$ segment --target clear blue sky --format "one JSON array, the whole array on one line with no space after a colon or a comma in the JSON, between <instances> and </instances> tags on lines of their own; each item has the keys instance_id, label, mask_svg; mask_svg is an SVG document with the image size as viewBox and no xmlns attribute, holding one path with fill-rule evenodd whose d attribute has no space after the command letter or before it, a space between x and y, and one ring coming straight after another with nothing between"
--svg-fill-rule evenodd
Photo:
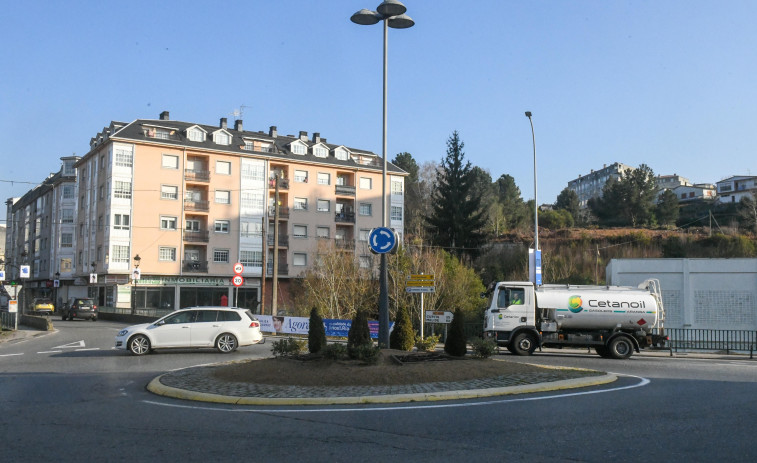
<instances>
[{"instance_id":1,"label":"clear blue sky","mask_svg":"<svg viewBox=\"0 0 757 463\"><path fill-rule=\"evenodd\" d=\"M539 203L551 203L572 178L616 161L635 166L645 162L658 174L680 174L695 182L714 182L729 176L757 172L757 58L757 2L752 0L550 1L479 0L468 2L440 0L407 0L408 13L417 23L411 30L389 30L389 159L399 152L409 151L419 163L442 160L450 133L459 130L468 161L489 171L494 179L505 173L513 176L525 199L533 198L533 165L530 127L523 111L533 111L538 163ZM34 185L6 181L38 183L59 167L59 156L87 153L90 139L112 120L155 118L166 109L175 120L214 124L244 105L244 128L264 131L274 124L285 134L320 132L330 142L381 152L382 27L354 25L348 18L360 8L375 9L380 0L294 0L226 2L189 1L4 1L0 16L0 131L0 199L21 195Z\"/></svg>"}]
</instances>

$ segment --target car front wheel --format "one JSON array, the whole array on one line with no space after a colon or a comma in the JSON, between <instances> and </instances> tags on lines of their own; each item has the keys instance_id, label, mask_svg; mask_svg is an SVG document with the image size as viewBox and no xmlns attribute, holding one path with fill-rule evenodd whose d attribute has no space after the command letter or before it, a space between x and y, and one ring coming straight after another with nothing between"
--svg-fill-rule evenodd
<instances>
[{"instance_id":1,"label":"car front wheel","mask_svg":"<svg viewBox=\"0 0 757 463\"><path fill-rule=\"evenodd\" d=\"M233 335L229 333L224 333L218 337L216 343L216 347L220 353L228 353L232 352L237 349L238 345L237 338Z\"/></svg>"},{"instance_id":2,"label":"car front wheel","mask_svg":"<svg viewBox=\"0 0 757 463\"><path fill-rule=\"evenodd\" d=\"M146 336L142 335L137 335L129 340L128 347L131 353L135 355L142 355L146 354L150 352L150 341Z\"/></svg>"}]
</instances>

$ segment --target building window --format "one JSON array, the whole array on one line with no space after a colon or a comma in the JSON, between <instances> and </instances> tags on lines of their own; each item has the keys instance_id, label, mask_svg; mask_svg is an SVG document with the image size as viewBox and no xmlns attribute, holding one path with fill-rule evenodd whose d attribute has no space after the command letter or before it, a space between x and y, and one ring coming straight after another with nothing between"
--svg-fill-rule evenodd
<instances>
[{"instance_id":1,"label":"building window","mask_svg":"<svg viewBox=\"0 0 757 463\"><path fill-rule=\"evenodd\" d=\"M243 266L248 267L262 267L262 251L255 251L241 250L240 253L240 262Z\"/></svg>"},{"instance_id":2,"label":"building window","mask_svg":"<svg viewBox=\"0 0 757 463\"><path fill-rule=\"evenodd\" d=\"M73 199L74 197L74 186L72 185L64 185L63 188L63 196L62 194L63 199Z\"/></svg>"},{"instance_id":3,"label":"building window","mask_svg":"<svg viewBox=\"0 0 757 463\"><path fill-rule=\"evenodd\" d=\"M168 169L178 169L179 165L179 159L177 155L162 154L162 167Z\"/></svg>"},{"instance_id":4,"label":"building window","mask_svg":"<svg viewBox=\"0 0 757 463\"><path fill-rule=\"evenodd\" d=\"M330 236L330 228L328 227L323 227L319 226L318 228L317 226L317 237L320 238L329 238Z\"/></svg>"},{"instance_id":5,"label":"building window","mask_svg":"<svg viewBox=\"0 0 757 463\"><path fill-rule=\"evenodd\" d=\"M342 149L337 149L335 152L335 157L337 160L341 160L345 161L349 159L349 154L346 150Z\"/></svg>"},{"instance_id":6,"label":"building window","mask_svg":"<svg viewBox=\"0 0 757 463\"><path fill-rule=\"evenodd\" d=\"M214 223L214 231L218 233L229 233L230 223L228 220L216 220Z\"/></svg>"},{"instance_id":7,"label":"building window","mask_svg":"<svg viewBox=\"0 0 757 463\"><path fill-rule=\"evenodd\" d=\"M113 245L112 249L112 253L110 257L110 261L114 263L130 263L129 246ZM81 258L81 252L79 256Z\"/></svg>"},{"instance_id":8,"label":"building window","mask_svg":"<svg viewBox=\"0 0 757 463\"><path fill-rule=\"evenodd\" d=\"M115 165L118 167L126 167L131 168L133 164L133 157L132 153L130 149L117 148L115 151Z\"/></svg>"},{"instance_id":9,"label":"building window","mask_svg":"<svg viewBox=\"0 0 757 463\"><path fill-rule=\"evenodd\" d=\"M73 209L62 209L61 212L61 223L74 223L74 213Z\"/></svg>"},{"instance_id":10,"label":"building window","mask_svg":"<svg viewBox=\"0 0 757 463\"><path fill-rule=\"evenodd\" d=\"M241 174L243 179L250 180L264 180L264 167L262 163L252 163L243 161Z\"/></svg>"},{"instance_id":11,"label":"building window","mask_svg":"<svg viewBox=\"0 0 757 463\"><path fill-rule=\"evenodd\" d=\"M401 221L402 219L402 207L394 206L391 207L390 215L390 219L396 221Z\"/></svg>"},{"instance_id":12,"label":"building window","mask_svg":"<svg viewBox=\"0 0 757 463\"><path fill-rule=\"evenodd\" d=\"M205 140L205 133L201 130L195 128L188 131L188 137L190 141L197 142L204 142Z\"/></svg>"},{"instance_id":13,"label":"building window","mask_svg":"<svg viewBox=\"0 0 757 463\"><path fill-rule=\"evenodd\" d=\"M99 199L102 200L104 199L105 195L105 189L104 185L100 185L99 188Z\"/></svg>"},{"instance_id":14,"label":"building window","mask_svg":"<svg viewBox=\"0 0 757 463\"><path fill-rule=\"evenodd\" d=\"M303 183L307 183L308 179L308 172L303 170L295 170L294 174L294 178L295 182Z\"/></svg>"},{"instance_id":15,"label":"building window","mask_svg":"<svg viewBox=\"0 0 757 463\"><path fill-rule=\"evenodd\" d=\"M330 185L330 174L328 173L318 173L317 176L317 183L320 185Z\"/></svg>"},{"instance_id":16,"label":"building window","mask_svg":"<svg viewBox=\"0 0 757 463\"><path fill-rule=\"evenodd\" d=\"M291 146L292 153L299 155L305 155L307 150L306 146L300 143L292 143Z\"/></svg>"},{"instance_id":17,"label":"building window","mask_svg":"<svg viewBox=\"0 0 757 463\"><path fill-rule=\"evenodd\" d=\"M297 210L301 210L306 211L308 208L308 202L307 198L294 197L294 209Z\"/></svg>"},{"instance_id":18,"label":"building window","mask_svg":"<svg viewBox=\"0 0 757 463\"><path fill-rule=\"evenodd\" d=\"M231 139L230 135L224 132L219 131L214 134L214 142L217 144L224 145L228 145L231 143Z\"/></svg>"},{"instance_id":19,"label":"building window","mask_svg":"<svg viewBox=\"0 0 757 463\"><path fill-rule=\"evenodd\" d=\"M403 195L403 182L399 181L392 181L391 184L391 194L396 195Z\"/></svg>"},{"instance_id":20,"label":"building window","mask_svg":"<svg viewBox=\"0 0 757 463\"><path fill-rule=\"evenodd\" d=\"M328 156L328 149L322 145L318 145L313 148L313 152L314 156L322 158L324 158Z\"/></svg>"},{"instance_id":21,"label":"building window","mask_svg":"<svg viewBox=\"0 0 757 463\"><path fill-rule=\"evenodd\" d=\"M130 214L114 214L113 228L119 230L128 230L130 227Z\"/></svg>"},{"instance_id":22,"label":"building window","mask_svg":"<svg viewBox=\"0 0 757 463\"><path fill-rule=\"evenodd\" d=\"M231 173L231 162L223 161L217 161L216 164L216 173L222 175L230 175Z\"/></svg>"},{"instance_id":23,"label":"building window","mask_svg":"<svg viewBox=\"0 0 757 463\"><path fill-rule=\"evenodd\" d=\"M214 249L213 254L213 262L216 263L229 263L229 250L227 249Z\"/></svg>"},{"instance_id":24,"label":"building window","mask_svg":"<svg viewBox=\"0 0 757 463\"><path fill-rule=\"evenodd\" d=\"M366 203L360 203L359 208L359 215L364 216L371 216L372 214L372 204Z\"/></svg>"},{"instance_id":25,"label":"building window","mask_svg":"<svg viewBox=\"0 0 757 463\"><path fill-rule=\"evenodd\" d=\"M164 230L176 230L177 228L177 218L175 217L165 216L161 216L160 222L161 224L161 229Z\"/></svg>"},{"instance_id":26,"label":"building window","mask_svg":"<svg viewBox=\"0 0 757 463\"><path fill-rule=\"evenodd\" d=\"M328 200L318 199L317 202L317 211L320 212L329 212L330 210L330 201Z\"/></svg>"},{"instance_id":27,"label":"building window","mask_svg":"<svg viewBox=\"0 0 757 463\"><path fill-rule=\"evenodd\" d=\"M226 190L216 190L215 193L215 202L221 204L230 204L230 191Z\"/></svg>"},{"instance_id":28,"label":"building window","mask_svg":"<svg viewBox=\"0 0 757 463\"><path fill-rule=\"evenodd\" d=\"M371 256L363 255L362 254L359 258L359 264L360 268L366 269L371 268L371 265L372 261Z\"/></svg>"},{"instance_id":29,"label":"building window","mask_svg":"<svg viewBox=\"0 0 757 463\"><path fill-rule=\"evenodd\" d=\"M174 262L176 261L176 248L172 247L164 247L160 246L159 249L159 261L163 261Z\"/></svg>"},{"instance_id":30,"label":"building window","mask_svg":"<svg viewBox=\"0 0 757 463\"><path fill-rule=\"evenodd\" d=\"M305 225L294 225L293 228L293 235L294 237L303 238L307 238L307 226Z\"/></svg>"},{"instance_id":31,"label":"building window","mask_svg":"<svg viewBox=\"0 0 757 463\"><path fill-rule=\"evenodd\" d=\"M73 234L71 233L61 233L61 245L60 243L61 248L69 248L73 247Z\"/></svg>"},{"instance_id":32,"label":"building window","mask_svg":"<svg viewBox=\"0 0 757 463\"><path fill-rule=\"evenodd\" d=\"M303 266L307 265L307 254L305 253L295 253L297 252L293 253L293 265L296 266Z\"/></svg>"},{"instance_id":33,"label":"building window","mask_svg":"<svg viewBox=\"0 0 757 463\"><path fill-rule=\"evenodd\" d=\"M124 199L131 199L132 196L131 191L131 182L121 181L114 181L114 197Z\"/></svg>"},{"instance_id":34,"label":"building window","mask_svg":"<svg viewBox=\"0 0 757 463\"><path fill-rule=\"evenodd\" d=\"M361 229L359 230L358 239L360 241L368 241L369 233L370 235L370 230L368 229Z\"/></svg>"},{"instance_id":35,"label":"building window","mask_svg":"<svg viewBox=\"0 0 757 463\"><path fill-rule=\"evenodd\" d=\"M258 237L262 236L262 224L258 222L254 222L242 221L240 224L240 235L247 238L252 237Z\"/></svg>"},{"instance_id":36,"label":"building window","mask_svg":"<svg viewBox=\"0 0 757 463\"><path fill-rule=\"evenodd\" d=\"M165 185L161 185L161 199L174 200L178 199L178 187L176 186Z\"/></svg>"},{"instance_id":37,"label":"building window","mask_svg":"<svg viewBox=\"0 0 757 463\"><path fill-rule=\"evenodd\" d=\"M360 177L359 181L359 185L360 189L372 189L372 179L370 178L364 177Z\"/></svg>"}]
</instances>

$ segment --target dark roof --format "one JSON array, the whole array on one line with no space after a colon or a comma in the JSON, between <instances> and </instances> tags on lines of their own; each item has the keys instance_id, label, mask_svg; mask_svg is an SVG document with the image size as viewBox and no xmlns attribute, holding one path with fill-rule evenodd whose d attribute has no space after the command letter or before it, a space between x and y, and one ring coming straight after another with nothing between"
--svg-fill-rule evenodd
<instances>
[{"instance_id":1,"label":"dark roof","mask_svg":"<svg viewBox=\"0 0 757 463\"><path fill-rule=\"evenodd\" d=\"M315 157L310 151L304 155L293 154L288 147L294 140L301 140L300 137L279 135L273 136L261 131L237 131L231 125L224 129L219 126L215 126L170 120L164 120L138 119L120 128L110 135L111 140L140 141L185 147L195 147L202 149L237 153L241 155L253 155L274 160L299 161L304 161L313 163L381 171L383 166L383 158L369 151L345 146L351 153L359 155L364 154L375 157L376 162L368 165L356 162L351 158L346 161L334 158L333 150L344 145L325 143L323 139L316 143L312 139L302 140L309 148L319 143L326 145L330 150L328 158ZM246 137L271 142L274 146L272 152L251 151L243 149ZM186 135L186 130L194 126L200 127L209 133L204 142L197 142L189 140ZM230 145L220 145L213 142L212 133L223 129L233 137ZM167 140L147 136L148 127L169 129L174 131ZM387 172L392 174L407 175L406 171L387 161ZM81 159L89 157L90 152Z\"/></svg>"}]
</instances>

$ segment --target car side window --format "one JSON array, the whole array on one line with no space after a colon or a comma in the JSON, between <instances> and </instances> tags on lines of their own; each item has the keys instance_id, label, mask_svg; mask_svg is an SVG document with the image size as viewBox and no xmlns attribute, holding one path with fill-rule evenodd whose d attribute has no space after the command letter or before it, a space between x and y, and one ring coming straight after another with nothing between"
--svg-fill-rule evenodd
<instances>
[{"instance_id":1,"label":"car side window","mask_svg":"<svg viewBox=\"0 0 757 463\"><path fill-rule=\"evenodd\" d=\"M218 312L213 310L201 310L197 312L197 316L195 321L196 323L205 322L214 322L217 320L217 316Z\"/></svg>"},{"instance_id":2,"label":"car side window","mask_svg":"<svg viewBox=\"0 0 757 463\"><path fill-rule=\"evenodd\" d=\"M174 324L191 323L195 317L196 311L185 311L187 312L182 312L169 317L164 320L164 324Z\"/></svg>"},{"instance_id":3,"label":"car side window","mask_svg":"<svg viewBox=\"0 0 757 463\"><path fill-rule=\"evenodd\" d=\"M218 320L221 321L237 321L241 320L241 319L240 315L236 312L232 311L219 311L219 315Z\"/></svg>"}]
</instances>

